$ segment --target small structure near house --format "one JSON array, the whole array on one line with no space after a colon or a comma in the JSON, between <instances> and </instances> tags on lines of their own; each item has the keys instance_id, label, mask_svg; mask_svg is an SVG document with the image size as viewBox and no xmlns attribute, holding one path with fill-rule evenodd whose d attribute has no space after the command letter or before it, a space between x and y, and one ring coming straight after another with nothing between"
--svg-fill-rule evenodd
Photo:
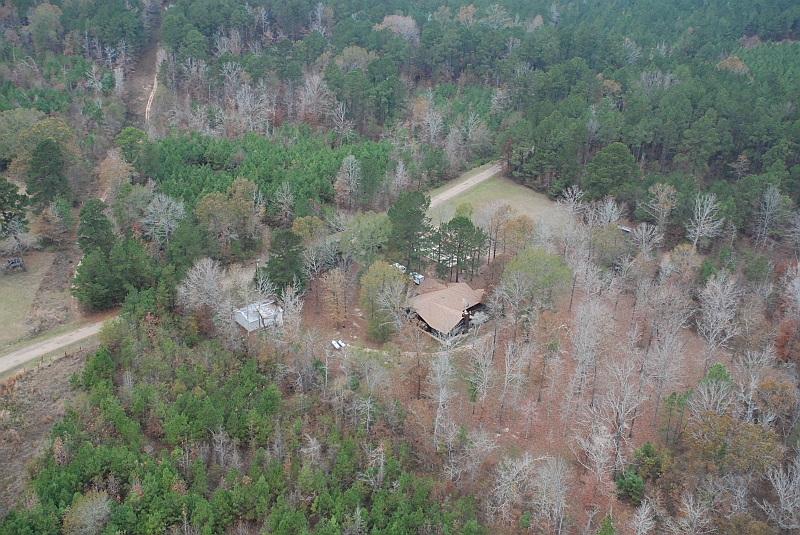
<instances>
[{"instance_id":1,"label":"small structure near house","mask_svg":"<svg viewBox=\"0 0 800 535\"><path fill-rule=\"evenodd\" d=\"M264 327L283 324L283 309L273 301L254 303L242 308L235 310L235 320L249 333Z\"/></svg>"},{"instance_id":2,"label":"small structure near house","mask_svg":"<svg viewBox=\"0 0 800 535\"><path fill-rule=\"evenodd\" d=\"M424 275L421 274L417 272L411 272L409 275L410 280L416 284L416 285L420 285L425 279Z\"/></svg>"},{"instance_id":3,"label":"small structure near house","mask_svg":"<svg viewBox=\"0 0 800 535\"><path fill-rule=\"evenodd\" d=\"M416 313L432 330L442 334L449 334L467 326L472 313L480 306L484 293L483 289L473 290L466 282L445 284L443 288L418 295L411 300L412 308Z\"/></svg>"},{"instance_id":4,"label":"small structure near house","mask_svg":"<svg viewBox=\"0 0 800 535\"><path fill-rule=\"evenodd\" d=\"M25 266L24 261L21 257L14 257L16 258L7 259L5 263L0 266L2 273L6 274L11 271L20 270L24 272L27 271Z\"/></svg>"}]
</instances>

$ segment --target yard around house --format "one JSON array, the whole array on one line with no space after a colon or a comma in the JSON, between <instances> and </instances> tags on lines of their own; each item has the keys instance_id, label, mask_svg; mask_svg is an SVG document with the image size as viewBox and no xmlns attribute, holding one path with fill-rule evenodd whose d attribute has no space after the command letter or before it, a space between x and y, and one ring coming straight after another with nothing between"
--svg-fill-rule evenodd
<instances>
[{"instance_id":1,"label":"yard around house","mask_svg":"<svg viewBox=\"0 0 800 535\"><path fill-rule=\"evenodd\" d=\"M528 215L535 221L540 221L554 230L565 222L565 217L553 202L543 195L502 176L497 175L484 181L429 210L428 214L435 226L452 218L457 206L464 203L470 203L476 213L485 205L494 201L506 202L520 215ZM449 188L442 188L430 192L431 197ZM448 187L452 187L459 182L449 183Z\"/></svg>"}]
</instances>

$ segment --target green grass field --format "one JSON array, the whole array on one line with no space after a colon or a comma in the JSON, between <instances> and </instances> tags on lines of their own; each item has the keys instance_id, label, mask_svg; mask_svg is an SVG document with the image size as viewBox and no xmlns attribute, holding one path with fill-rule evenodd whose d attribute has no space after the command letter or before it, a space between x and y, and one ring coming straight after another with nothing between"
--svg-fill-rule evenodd
<instances>
[{"instance_id":1,"label":"green grass field","mask_svg":"<svg viewBox=\"0 0 800 535\"><path fill-rule=\"evenodd\" d=\"M47 270L52 264L56 253L36 252L26 255L26 262L27 272L15 272L5 275L0 275L0 348L27 335L25 320L28 311Z\"/></svg>"},{"instance_id":2,"label":"green grass field","mask_svg":"<svg viewBox=\"0 0 800 535\"><path fill-rule=\"evenodd\" d=\"M490 162L472 169L466 172L457 178L435 189L425 192L429 196L432 198L441 193L459 184L481 172L491 167L497 162Z\"/></svg>"},{"instance_id":3,"label":"green grass field","mask_svg":"<svg viewBox=\"0 0 800 535\"><path fill-rule=\"evenodd\" d=\"M429 212L432 222L436 225L451 218L457 206L463 203L470 203L476 212L483 206L493 201L504 201L511 205L519 215L525 214L552 227L556 227L563 221L562 216L553 202L543 195L503 177L495 176L452 198L443 202ZM461 177L458 181L448 184L450 188L465 178ZM440 188L436 193L440 193L444 189Z\"/></svg>"}]
</instances>

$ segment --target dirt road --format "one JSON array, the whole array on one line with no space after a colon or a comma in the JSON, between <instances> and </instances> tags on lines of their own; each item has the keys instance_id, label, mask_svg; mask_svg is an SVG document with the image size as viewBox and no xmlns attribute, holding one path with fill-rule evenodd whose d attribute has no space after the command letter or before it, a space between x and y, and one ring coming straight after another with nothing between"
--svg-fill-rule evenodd
<instances>
[{"instance_id":1,"label":"dirt road","mask_svg":"<svg viewBox=\"0 0 800 535\"><path fill-rule=\"evenodd\" d=\"M473 187L478 184L492 177L501 172L502 169L500 164L496 164L491 167L455 186L431 198L430 209L434 208L438 205Z\"/></svg>"},{"instance_id":2,"label":"dirt road","mask_svg":"<svg viewBox=\"0 0 800 535\"><path fill-rule=\"evenodd\" d=\"M27 346L6 355L0 357L0 374L34 360L46 354L57 351L62 348L97 334L102 326L103 322L100 322L76 329L44 341Z\"/></svg>"}]
</instances>

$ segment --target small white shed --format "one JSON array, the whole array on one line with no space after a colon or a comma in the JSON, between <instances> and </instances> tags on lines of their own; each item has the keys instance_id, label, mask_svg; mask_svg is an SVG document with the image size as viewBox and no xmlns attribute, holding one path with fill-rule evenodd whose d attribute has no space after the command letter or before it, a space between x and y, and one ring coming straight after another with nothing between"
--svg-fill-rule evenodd
<instances>
[{"instance_id":1,"label":"small white shed","mask_svg":"<svg viewBox=\"0 0 800 535\"><path fill-rule=\"evenodd\" d=\"M249 332L268 326L283 324L283 309L273 301L254 303L242 308L235 310L235 319L239 325Z\"/></svg>"}]
</instances>

